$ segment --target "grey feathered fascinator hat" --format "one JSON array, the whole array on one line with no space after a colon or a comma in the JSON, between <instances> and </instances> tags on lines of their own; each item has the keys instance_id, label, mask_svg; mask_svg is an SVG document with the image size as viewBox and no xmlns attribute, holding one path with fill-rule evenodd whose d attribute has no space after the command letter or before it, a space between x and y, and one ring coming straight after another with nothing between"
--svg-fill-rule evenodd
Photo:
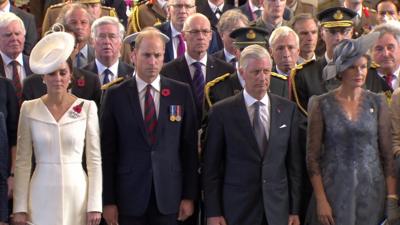
<instances>
[{"instance_id":1,"label":"grey feathered fascinator hat","mask_svg":"<svg viewBox=\"0 0 400 225\"><path fill-rule=\"evenodd\" d=\"M338 74L342 72L354 64L354 62L362 56L366 54L369 49L373 46L380 36L380 32L373 32L366 35L364 35L356 39L349 39L343 40L335 47L333 56L333 60L326 65L323 71L323 79L328 80L334 78Z\"/></svg>"}]
</instances>

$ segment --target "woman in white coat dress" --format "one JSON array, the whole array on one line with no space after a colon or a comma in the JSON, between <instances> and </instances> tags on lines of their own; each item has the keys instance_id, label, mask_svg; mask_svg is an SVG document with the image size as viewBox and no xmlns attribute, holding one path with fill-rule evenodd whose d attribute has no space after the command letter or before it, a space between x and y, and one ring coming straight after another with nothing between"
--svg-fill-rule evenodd
<instances>
[{"instance_id":1,"label":"woman in white coat dress","mask_svg":"<svg viewBox=\"0 0 400 225\"><path fill-rule=\"evenodd\" d=\"M36 225L98 225L101 219L102 203L101 199L102 189L101 160L99 138L99 130L96 104L92 101L81 99L67 92L71 80L72 68L72 62L69 57L74 46L74 36L64 32L55 32L44 37L33 49L30 58L30 63L33 73L44 74L43 80L47 87L47 94L37 99L26 101L22 104L18 129L14 195L14 223L18 225L24 225L29 221ZM87 175L82 167L82 156L85 151L87 170ZM35 168L31 177L31 159L33 153L35 157Z\"/></svg>"}]
</instances>

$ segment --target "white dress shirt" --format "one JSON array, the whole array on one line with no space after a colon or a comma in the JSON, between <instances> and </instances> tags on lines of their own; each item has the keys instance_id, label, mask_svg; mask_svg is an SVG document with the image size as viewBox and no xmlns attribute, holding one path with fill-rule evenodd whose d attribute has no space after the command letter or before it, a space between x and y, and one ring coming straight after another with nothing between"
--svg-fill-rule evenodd
<instances>
[{"instance_id":1,"label":"white dress shirt","mask_svg":"<svg viewBox=\"0 0 400 225\"><path fill-rule=\"evenodd\" d=\"M224 3L223 3L218 6L209 1L208 2L208 3L211 9L214 14L216 13L217 8L219 9L222 14L223 12Z\"/></svg>"},{"instance_id":2,"label":"white dress shirt","mask_svg":"<svg viewBox=\"0 0 400 225\"><path fill-rule=\"evenodd\" d=\"M11 64L10 63L15 59L12 59L7 56L2 52L0 50L0 54L2 58L3 62L4 69L6 78L13 80L13 68ZM15 60L18 62L17 68L19 76L20 76L21 86L23 83L23 81L26 77L26 72L24 68L23 57L22 53L20 53Z\"/></svg>"},{"instance_id":3,"label":"white dress shirt","mask_svg":"<svg viewBox=\"0 0 400 225\"><path fill-rule=\"evenodd\" d=\"M98 71L99 78L102 85L103 85L104 77L104 72L107 68L108 69L112 72L111 73L109 76L109 80L110 82L114 80L118 77L118 70L119 60L115 61L117 62L112 65L113 66L108 67L104 66L101 62L96 59L95 60L95 61Z\"/></svg>"},{"instance_id":4,"label":"white dress shirt","mask_svg":"<svg viewBox=\"0 0 400 225\"><path fill-rule=\"evenodd\" d=\"M393 73L393 77L391 82L392 84L393 90L394 90L399 87L399 79L400 71L400 67L396 69ZM384 79L386 75L382 73L378 72L378 75Z\"/></svg>"},{"instance_id":5,"label":"white dress shirt","mask_svg":"<svg viewBox=\"0 0 400 225\"><path fill-rule=\"evenodd\" d=\"M170 23L171 31L172 40L173 50L173 54L174 58L177 58L177 50L179 43L179 39L178 35L182 34L180 33L182 32L177 31L173 25L174 24ZM184 42L185 46L185 50L187 49L185 40Z\"/></svg>"},{"instance_id":6,"label":"white dress shirt","mask_svg":"<svg viewBox=\"0 0 400 225\"><path fill-rule=\"evenodd\" d=\"M254 107L254 103L258 101L261 103L260 106L260 114L261 118L260 119L265 129L265 132L268 140L270 131L269 132L270 126L270 102L268 94L264 94L266 95L260 100L258 100L254 98L244 89L243 93L247 111L248 113L251 124L253 125L254 115L255 108Z\"/></svg>"},{"instance_id":7,"label":"white dress shirt","mask_svg":"<svg viewBox=\"0 0 400 225\"><path fill-rule=\"evenodd\" d=\"M152 86L151 93L153 98L156 111L157 118L158 118L160 101L160 91L161 87L160 80L160 75L158 75L156 79L150 84ZM141 110L144 119L144 112L145 98L146 88L148 84L144 81L138 76L136 74L135 78L137 86L137 90L138 92Z\"/></svg>"}]
</instances>

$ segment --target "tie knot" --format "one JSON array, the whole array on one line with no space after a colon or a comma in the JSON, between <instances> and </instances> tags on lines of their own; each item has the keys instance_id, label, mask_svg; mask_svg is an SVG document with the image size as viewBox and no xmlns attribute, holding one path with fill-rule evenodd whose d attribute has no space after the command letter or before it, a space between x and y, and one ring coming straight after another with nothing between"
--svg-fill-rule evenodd
<instances>
[{"instance_id":1,"label":"tie knot","mask_svg":"<svg viewBox=\"0 0 400 225\"><path fill-rule=\"evenodd\" d=\"M147 84L146 87L146 91L151 91L152 85L151 84Z\"/></svg>"},{"instance_id":2,"label":"tie knot","mask_svg":"<svg viewBox=\"0 0 400 225\"><path fill-rule=\"evenodd\" d=\"M110 70L108 68L106 69L105 69L103 73L105 73L103 74L107 76L112 74Z\"/></svg>"},{"instance_id":3,"label":"tie knot","mask_svg":"<svg viewBox=\"0 0 400 225\"><path fill-rule=\"evenodd\" d=\"M180 40L178 41L184 41L183 38L182 34L180 33L175 36Z\"/></svg>"},{"instance_id":4,"label":"tie knot","mask_svg":"<svg viewBox=\"0 0 400 225\"><path fill-rule=\"evenodd\" d=\"M195 62L191 64L197 69L201 69L202 63L200 62Z\"/></svg>"},{"instance_id":5,"label":"tie knot","mask_svg":"<svg viewBox=\"0 0 400 225\"><path fill-rule=\"evenodd\" d=\"M19 65L18 61L14 60L12 60L9 64L12 66L18 66Z\"/></svg>"},{"instance_id":6,"label":"tie knot","mask_svg":"<svg viewBox=\"0 0 400 225\"><path fill-rule=\"evenodd\" d=\"M263 104L259 101L255 101L257 102L254 102L254 105L253 103L255 110L259 110L262 105Z\"/></svg>"}]
</instances>

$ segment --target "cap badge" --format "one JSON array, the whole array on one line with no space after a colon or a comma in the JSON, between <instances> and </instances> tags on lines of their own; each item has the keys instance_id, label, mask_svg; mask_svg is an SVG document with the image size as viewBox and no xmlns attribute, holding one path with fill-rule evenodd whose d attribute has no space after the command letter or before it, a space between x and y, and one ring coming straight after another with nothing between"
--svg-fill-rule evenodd
<instances>
[{"instance_id":1,"label":"cap badge","mask_svg":"<svg viewBox=\"0 0 400 225\"><path fill-rule=\"evenodd\" d=\"M335 20L339 20L343 19L343 13L339 10L337 10L335 14L334 13L333 17Z\"/></svg>"},{"instance_id":2,"label":"cap badge","mask_svg":"<svg viewBox=\"0 0 400 225\"><path fill-rule=\"evenodd\" d=\"M256 38L256 34L253 30L249 30L247 34L246 33L246 38L250 40L252 40Z\"/></svg>"}]
</instances>

